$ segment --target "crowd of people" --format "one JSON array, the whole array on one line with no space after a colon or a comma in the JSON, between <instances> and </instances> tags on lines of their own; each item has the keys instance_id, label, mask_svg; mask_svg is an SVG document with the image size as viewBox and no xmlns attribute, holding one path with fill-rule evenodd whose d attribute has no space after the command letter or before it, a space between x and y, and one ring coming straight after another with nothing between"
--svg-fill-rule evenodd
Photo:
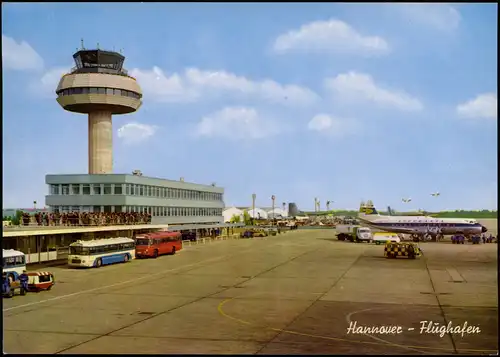
<instances>
[{"instance_id":1,"label":"crowd of people","mask_svg":"<svg viewBox=\"0 0 500 357\"><path fill-rule=\"evenodd\" d=\"M65 213L53 212L40 212L33 214L23 212L21 224L27 226L33 223L39 226L96 226L119 225L128 225L147 224L151 223L151 214L147 213L129 212L69 212Z\"/></svg>"}]
</instances>

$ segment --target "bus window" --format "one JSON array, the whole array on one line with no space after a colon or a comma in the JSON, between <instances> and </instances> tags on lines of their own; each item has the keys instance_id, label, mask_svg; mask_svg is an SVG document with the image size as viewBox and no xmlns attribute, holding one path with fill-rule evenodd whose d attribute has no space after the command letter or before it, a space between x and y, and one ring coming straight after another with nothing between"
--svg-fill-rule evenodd
<instances>
[{"instance_id":1,"label":"bus window","mask_svg":"<svg viewBox=\"0 0 500 357\"><path fill-rule=\"evenodd\" d=\"M25 265L25 256L14 256L16 257L11 257L3 258L3 268L6 268L19 265Z\"/></svg>"},{"instance_id":2,"label":"bus window","mask_svg":"<svg viewBox=\"0 0 500 357\"><path fill-rule=\"evenodd\" d=\"M150 244L150 241L149 240L144 238L139 238L141 239L136 239L136 244L139 245L144 245L146 246Z\"/></svg>"},{"instance_id":3,"label":"bus window","mask_svg":"<svg viewBox=\"0 0 500 357\"><path fill-rule=\"evenodd\" d=\"M72 247L70 247L70 254L75 255L89 255L89 251L90 251L88 247L84 247L74 246Z\"/></svg>"}]
</instances>

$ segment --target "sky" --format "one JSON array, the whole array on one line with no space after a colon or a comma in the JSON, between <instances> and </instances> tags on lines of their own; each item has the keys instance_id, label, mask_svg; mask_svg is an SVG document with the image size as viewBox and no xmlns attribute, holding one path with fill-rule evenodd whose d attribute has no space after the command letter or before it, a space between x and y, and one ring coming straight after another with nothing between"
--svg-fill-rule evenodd
<instances>
[{"instance_id":1,"label":"sky","mask_svg":"<svg viewBox=\"0 0 500 357\"><path fill-rule=\"evenodd\" d=\"M55 90L62 75L74 67L72 56L83 40L85 47L121 51L126 56L125 67L138 81L144 94L142 107L135 113L113 117L114 173L129 173L138 168L144 175L221 186L225 188L225 206L250 206L252 193L257 194L256 206L271 206L271 196L275 194L276 202L296 202L301 210L313 210L315 196L323 208L328 200L332 209L357 209L361 200L371 199L378 208L389 205L396 210L497 209L497 4L413 4L309 3L265 4L235 3L231 4L121 3L2 3L3 125L3 207L30 207L35 200L41 205L48 191L45 174L87 173L87 117L65 111L57 104Z\"/></svg>"}]
</instances>

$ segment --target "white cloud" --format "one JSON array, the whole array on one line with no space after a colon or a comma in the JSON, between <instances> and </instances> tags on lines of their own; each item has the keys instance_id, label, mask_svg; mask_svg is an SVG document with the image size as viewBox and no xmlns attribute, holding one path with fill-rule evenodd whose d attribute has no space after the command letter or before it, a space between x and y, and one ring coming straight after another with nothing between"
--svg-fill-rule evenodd
<instances>
[{"instance_id":1,"label":"white cloud","mask_svg":"<svg viewBox=\"0 0 500 357\"><path fill-rule=\"evenodd\" d=\"M117 130L117 134L119 138L123 140L125 144L138 144L146 140L154 135L158 127L152 125L142 124L132 122L127 124L126 124L121 127Z\"/></svg>"},{"instance_id":2,"label":"white cloud","mask_svg":"<svg viewBox=\"0 0 500 357\"><path fill-rule=\"evenodd\" d=\"M378 86L370 75L350 71L352 72L340 74L334 78L325 79L325 87L333 92L342 99L356 101L369 101L385 107L391 107L406 111L415 111L423 109L422 103L417 99L402 91L392 90Z\"/></svg>"},{"instance_id":3,"label":"white cloud","mask_svg":"<svg viewBox=\"0 0 500 357\"><path fill-rule=\"evenodd\" d=\"M56 67L49 70L44 73L43 76L29 84L29 89L32 93L46 97L51 98L56 98L55 92L60 81L62 76L70 71L70 66L66 67Z\"/></svg>"},{"instance_id":4,"label":"white cloud","mask_svg":"<svg viewBox=\"0 0 500 357\"><path fill-rule=\"evenodd\" d=\"M334 135L338 136L341 135L351 134L357 132L359 128L358 127L356 122L352 120L342 119L325 114L316 114L309 122L308 125L308 129L312 131L316 131L323 134Z\"/></svg>"},{"instance_id":5,"label":"white cloud","mask_svg":"<svg viewBox=\"0 0 500 357\"><path fill-rule=\"evenodd\" d=\"M306 24L302 26L297 30L292 30L287 33L278 36L274 43L274 50L279 53L282 53L294 50L303 51L326 52L368 54L381 54L389 52L389 46L385 39L378 36L365 36L359 33L346 23L335 19L327 21L318 21Z\"/></svg>"},{"instance_id":6,"label":"white cloud","mask_svg":"<svg viewBox=\"0 0 500 357\"><path fill-rule=\"evenodd\" d=\"M457 113L461 116L467 118L482 118L497 119L497 94L493 93L487 93L479 95L475 98L457 106Z\"/></svg>"},{"instance_id":7,"label":"white cloud","mask_svg":"<svg viewBox=\"0 0 500 357\"><path fill-rule=\"evenodd\" d=\"M254 98L282 104L304 105L309 104L319 99L318 95L309 89L298 85L283 85L271 80L254 81L247 78L223 71L205 71L194 68L187 69L182 73L165 74L160 68L155 67L151 70L132 69L129 74L136 77L144 92L146 98L150 97L159 102L182 103L194 102L206 98L210 99L219 96L232 96L237 98L246 97Z\"/></svg>"},{"instance_id":8,"label":"white cloud","mask_svg":"<svg viewBox=\"0 0 500 357\"><path fill-rule=\"evenodd\" d=\"M461 20L460 12L454 7L448 4L430 3L407 3L403 4L393 4L402 11L400 12L413 22L442 31L449 31L457 29Z\"/></svg>"},{"instance_id":9,"label":"white cloud","mask_svg":"<svg viewBox=\"0 0 500 357\"><path fill-rule=\"evenodd\" d=\"M43 68L44 62L40 55L25 41L17 42L14 39L2 34L2 53L3 67L6 69L21 70L39 70Z\"/></svg>"},{"instance_id":10,"label":"white cloud","mask_svg":"<svg viewBox=\"0 0 500 357\"><path fill-rule=\"evenodd\" d=\"M226 107L210 115L203 117L197 125L195 132L195 136L216 137L225 138L233 140L252 139L260 139L277 134L280 130L279 125L270 118L266 118L259 114L256 109L244 107Z\"/></svg>"}]
</instances>

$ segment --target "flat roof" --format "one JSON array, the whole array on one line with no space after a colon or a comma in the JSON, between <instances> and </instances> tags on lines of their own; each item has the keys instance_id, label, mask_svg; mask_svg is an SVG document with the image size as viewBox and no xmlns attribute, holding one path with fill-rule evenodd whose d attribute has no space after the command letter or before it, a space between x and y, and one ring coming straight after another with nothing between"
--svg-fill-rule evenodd
<instances>
[{"instance_id":1,"label":"flat roof","mask_svg":"<svg viewBox=\"0 0 500 357\"><path fill-rule=\"evenodd\" d=\"M133 243L134 241L133 239L125 237L119 237L115 238L100 239L90 240L81 240L74 242L70 244L70 247L78 246L87 247L94 247L104 245L114 244Z\"/></svg>"},{"instance_id":2,"label":"flat roof","mask_svg":"<svg viewBox=\"0 0 500 357\"><path fill-rule=\"evenodd\" d=\"M242 223L231 224L223 223L216 223L214 224L189 224L179 225L157 224L127 225L105 226L88 227L80 226L49 227L45 226L21 227L4 227L2 234L2 237L6 238L11 237L18 237L44 235L50 235L67 234L80 233L101 232L112 231L129 230L158 229L171 231L218 228L237 227L241 227L245 225Z\"/></svg>"},{"instance_id":3,"label":"flat roof","mask_svg":"<svg viewBox=\"0 0 500 357\"><path fill-rule=\"evenodd\" d=\"M110 231L129 230L152 229L167 229L169 225L165 224L154 225L152 224L143 224L141 225L127 225L105 226L88 227L80 226L50 227L16 227L10 228L4 227L2 234L3 238L12 237L47 235L67 234L78 233L101 232Z\"/></svg>"},{"instance_id":4,"label":"flat roof","mask_svg":"<svg viewBox=\"0 0 500 357\"><path fill-rule=\"evenodd\" d=\"M216 186L191 182L154 177L134 175L130 174L47 174L45 177L45 183L48 184L128 184L137 184L162 187L194 190L198 190L203 192L220 193L224 194L224 188Z\"/></svg>"}]
</instances>

